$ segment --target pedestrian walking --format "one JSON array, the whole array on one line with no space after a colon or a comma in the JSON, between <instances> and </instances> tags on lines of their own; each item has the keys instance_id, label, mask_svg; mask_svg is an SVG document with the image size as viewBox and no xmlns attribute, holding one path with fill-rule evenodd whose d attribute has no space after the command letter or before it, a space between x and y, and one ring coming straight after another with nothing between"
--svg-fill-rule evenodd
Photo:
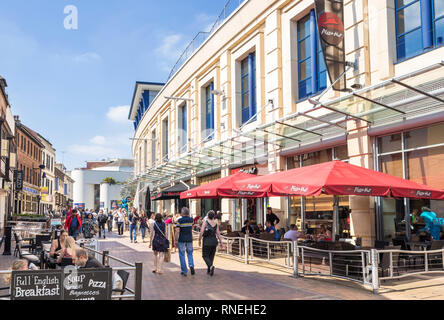
<instances>
[{"instance_id":1,"label":"pedestrian walking","mask_svg":"<svg viewBox=\"0 0 444 320\"><path fill-rule=\"evenodd\" d=\"M124 231L129 231L129 226L128 213L124 210L126 209L122 209L122 210L124 214Z\"/></svg>"},{"instance_id":2,"label":"pedestrian walking","mask_svg":"<svg viewBox=\"0 0 444 320\"><path fill-rule=\"evenodd\" d=\"M69 231L68 232L69 236L71 236L76 240L77 240L77 236L81 229L82 225L82 223L78 213L76 209L72 209L72 213L66 220L65 225L65 229Z\"/></svg>"},{"instance_id":3,"label":"pedestrian walking","mask_svg":"<svg viewBox=\"0 0 444 320\"><path fill-rule=\"evenodd\" d=\"M150 249L152 246L152 235L154 235L154 231L155 215L154 213L151 213L150 218L148 221L148 229L150 234L149 247Z\"/></svg>"},{"instance_id":4,"label":"pedestrian walking","mask_svg":"<svg viewBox=\"0 0 444 320\"><path fill-rule=\"evenodd\" d=\"M106 238L105 233L105 226L108 220L108 215L103 212L103 209L100 209L97 219L98 223L99 231L99 238L103 237L102 236L102 232L103 232L103 236L104 240Z\"/></svg>"},{"instance_id":5,"label":"pedestrian walking","mask_svg":"<svg viewBox=\"0 0 444 320\"><path fill-rule=\"evenodd\" d=\"M128 220L130 233L130 237L131 243L137 243L137 225L140 218L137 212L136 208L132 208L130 213L128 215Z\"/></svg>"},{"instance_id":6,"label":"pedestrian walking","mask_svg":"<svg viewBox=\"0 0 444 320\"><path fill-rule=\"evenodd\" d=\"M219 241L220 248L222 249L222 240L220 234L218 222L215 218L215 211L210 210L207 215L207 220L203 223L199 237L199 246L201 246L201 241L203 237L202 256L207 266L207 274L214 275L214 270L215 268L213 264L218 242Z\"/></svg>"},{"instance_id":7,"label":"pedestrian walking","mask_svg":"<svg viewBox=\"0 0 444 320\"><path fill-rule=\"evenodd\" d=\"M145 238L146 232L148 229L148 218L144 210L141 211L140 220L140 230L142 238L143 243L145 243Z\"/></svg>"},{"instance_id":8,"label":"pedestrian walking","mask_svg":"<svg viewBox=\"0 0 444 320\"><path fill-rule=\"evenodd\" d=\"M153 248L154 258L154 268L152 272L161 275L163 272L163 264L166 252L168 252L169 246L169 242L165 234L166 229L166 225L162 220L162 215L157 213L155 217L154 228L154 232L150 235Z\"/></svg>"},{"instance_id":9,"label":"pedestrian walking","mask_svg":"<svg viewBox=\"0 0 444 320\"><path fill-rule=\"evenodd\" d=\"M112 232L113 226L113 215L112 211L109 211L107 214L108 217L107 222L108 232Z\"/></svg>"},{"instance_id":10,"label":"pedestrian walking","mask_svg":"<svg viewBox=\"0 0 444 320\"><path fill-rule=\"evenodd\" d=\"M98 230L98 227L96 223L94 222L92 213L89 213L85 222L83 225L83 234L85 239L89 239L93 238L96 234Z\"/></svg>"},{"instance_id":11,"label":"pedestrian walking","mask_svg":"<svg viewBox=\"0 0 444 320\"><path fill-rule=\"evenodd\" d=\"M177 227L179 228L179 232L175 232L176 238L177 246L179 250L179 254L181 269L181 276L187 276L187 265L185 259L185 252L188 259L188 265L190 269L191 275L195 275L193 256L193 246L192 233L193 219L189 215L189 208L183 207L181 211L182 217L178 221Z\"/></svg>"},{"instance_id":12,"label":"pedestrian walking","mask_svg":"<svg viewBox=\"0 0 444 320\"><path fill-rule=\"evenodd\" d=\"M115 216L117 219L118 236L119 235L123 235L123 231L124 217L124 212L120 209L116 211Z\"/></svg>"}]
</instances>

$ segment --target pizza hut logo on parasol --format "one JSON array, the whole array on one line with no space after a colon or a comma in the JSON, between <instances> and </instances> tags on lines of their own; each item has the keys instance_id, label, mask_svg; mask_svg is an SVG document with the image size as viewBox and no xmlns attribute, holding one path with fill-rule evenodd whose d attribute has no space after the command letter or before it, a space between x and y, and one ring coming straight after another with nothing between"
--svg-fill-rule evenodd
<instances>
[{"instance_id":1,"label":"pizza hut logo on parasol","mask_svg":"<svg viewBox=\"0 0 444 320\"><path fill-rule=\"evenodd\" d=\"M205 195L210 194L210 191L209 190L205 190L204 193Z\"/></svg>"},{"instance_id":2,"label":"pizza hut logo on parasol","mask_svg":"<svg viewBox=\"0 0 444 320\"><path fill-rule=\"evenodd\" d=\"M299 192L304 193L308 192L308 188L307 187L295 186L291 186L291 189L289 189L293 192Z\"/></svg>"},{"instance_id":3,"label":"pizza hut logo on parasol","mask_svg":"<svg viewBox=\"0 0 444 320\"><path fill-rule=\"evenodd\" d=\"M372 192L372 188L370 187L361 187L355 186L357 187L347 188L348 189L345 191L350 192L357 194L371 194Z\"/></svg>"},{"instance_id":4,"label":"pizza hut logo on parasol","mask_svg":"<svg viewBox=\"0 0 444 320\"><path fill-rule=\"evenodd\" d=\"M337 46L341 43L344 37L344 26L342 20L335 14L330 12L326 12L321 15L318 22L319 32L323 40L329 44Z\"/></svg>"},{"instance_id":5,"label":"pizza hut logo on parasol","mask_svg":"<svg viewBox=\"0 0 444 320\"><path fill-rule=\"evenodd\" d=\"M192 194L193 193L190 192L186 193L186 196L191 196Z\"/></svg>"},{"instance_id":6,"label":"pizza hut logo on parasol","mask_svg":"<svg viewBox=\"0 0 444 320\"><path fill-rule=\"evenodd\" d=\"M244 191L240 191L236 194L243 196L253 196L254 194L254 192L249 191L251 192Z\"/></svg>"},{"instance_id":7,"label":"pizza hut logo on parasol","mask_svg":"<svg viewBox=\"0 0 444 320\"><path fill-rule=\"evenodd\" d=\"M432 192L428 191L418 190L416 192L416 196L421 197L430 197L432 196Z\"/></svg>"},{"instance_id":8,"label":"pizza hut logo on parasol","mask_svg":"<svg viewBox=\"0 0 444 320\"><path fill-rule=\"evenodd\" d=\"M261 188L261 185L257 184L253 185L249 184L247 185L247 189L253 189L257 190Z\"/></svg>"}]
</instances>

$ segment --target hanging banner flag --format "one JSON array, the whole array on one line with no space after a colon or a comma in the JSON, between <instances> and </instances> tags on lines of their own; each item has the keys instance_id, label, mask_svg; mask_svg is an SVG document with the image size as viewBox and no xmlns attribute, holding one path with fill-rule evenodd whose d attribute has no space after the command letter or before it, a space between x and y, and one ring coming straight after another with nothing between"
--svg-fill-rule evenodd
<instances>
[{"instance_id":1,"label":"hanging banner flag","mask_svg":"<svg viewBox=\"0 0 444 320\"><path fill-rule=\"evenodd\" d=\"M343 8L343 0L315 0L315 9L317 21L319 36L325 62L330 81L332 83L336 81L345 71L346 64L345 61L345 49L344 38L345 32L343 20L344 15ZM346 78L344 74L333 87L334 90L339 91L345 91L346 87Z\"/></svg>"}]
</instances>

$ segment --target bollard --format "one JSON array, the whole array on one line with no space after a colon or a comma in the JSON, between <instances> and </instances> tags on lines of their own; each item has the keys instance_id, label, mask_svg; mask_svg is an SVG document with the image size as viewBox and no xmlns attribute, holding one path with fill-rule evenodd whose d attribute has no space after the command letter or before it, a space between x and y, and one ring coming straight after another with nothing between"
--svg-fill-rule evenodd
<instances>
[{"instance_id":1,"label":"bollard","mask_svg":"<svg viewBox=\"0 0 444 320\"><path fill-rule=\"evenodd\" d=\"M11 255L11 243L12 227L10 226L6 226L4 232L4 250L3 255Z\"/></svg>"},{"instance_id":2,"label":"bollard","mask_svg":"<svg viewBox=\"0 0 444 320\"><path fill-rule=\"evenodd\" d=\"M372 271L372 280L373 292L374 294L378 294L379 285L378 268L378 254L376 249L372 249L371 251Z\"/></svg>"},{"instance_id":3,"label":"bollard","mask_svg":"<svg viewBox=\"0 0 444 320\"><path fill-rule=\"evenodd\" d=\"M109 251L103 251L102 259L102 263L105 267L109 267Z\"/></svg>"},{"instance_id":4,"label":"bollard","mask_svg":"<svg viewBox=\"0 0 444 320\"><path fill-rule=\"evenodd\" d=\"M294 241L293 244L293 275L296 279L297 278L299 277L298 272L298 248L297 241Z\"/></svg>"},{"instance_id":5,"label":"bollard","mask_svg":"<svg viewBox=\"0 0 444 320\"><path fill-rule=\"evenodd\" d=\"M248 240L249 242L248 237L248 235L245 235L244 245L245 255L245 264L248 264Z\"/></svg>"},{"instance_id":6,"label":"bollard","mask_svg":"<svg viewBox=\"0 0 444 320\"><path fill-rule=\"evenodd\" d=\"M142 298L142 272L143 264L138 262L139 263L135 263L136 268L135 275L135 300L141 300Z\"/></svg>"}]
</instances>

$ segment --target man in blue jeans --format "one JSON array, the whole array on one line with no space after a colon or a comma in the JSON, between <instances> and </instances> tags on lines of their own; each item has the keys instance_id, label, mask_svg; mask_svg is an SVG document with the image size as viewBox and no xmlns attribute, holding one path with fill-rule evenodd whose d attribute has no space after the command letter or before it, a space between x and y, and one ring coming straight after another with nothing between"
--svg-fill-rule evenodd
<instances>
[{"instance_id":1,"label":"man in blue jeans","mask_svg":"<svg viewBox=\"0 0 444 320\"><path fill-rule=\"evenodd\" d=\"M131 243L137 243L137 223L139 219L139 217L135 208L132 208L130 213L129 213L128 217L130 232L130 237Z\"/></svg>"},{"instance_id":2,"label":"man in blue jeans","mask_svg":"<svg viewBox=\"0 0 444 320\"><path fill-rule=\"evenodd\" d=\"M193 245L192 232L193 220L189 214L189 208L183 207L181 211L181 217L176 224L179 229L179 236L177 240L178 244L179 254L181 269L181 276L187 276L187 265L185 259L185 251L188 258L188 264L190 269L191 275L195 275L193 256Z\"/></svg>"}]
</instances>

